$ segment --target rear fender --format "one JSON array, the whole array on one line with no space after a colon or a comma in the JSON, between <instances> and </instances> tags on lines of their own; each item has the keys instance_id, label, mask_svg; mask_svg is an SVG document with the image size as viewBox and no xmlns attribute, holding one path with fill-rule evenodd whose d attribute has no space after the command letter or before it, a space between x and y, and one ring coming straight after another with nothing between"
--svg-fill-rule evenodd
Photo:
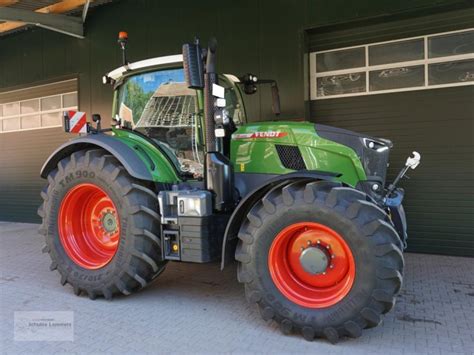
<instances>
[{"instance_id":1,"label":"rear fender","mask_svg":"<svg viewBox=\"0 0 474 355\"><path fill-rule=\"evenodd\" d=\"M140 157L140 150L134 149L120 140L111 136L101 133L78 138L68 141L55 150L50 156L44 164L41 170L41 177L46 178L51 171L55 169L60 160L68 156L77 151L85 149L94 149L101 148L108 152L119 160L128 173L134 178L147 181L168 182L174 178L167 175L160 176L160 171L154 171L157 164L148 157L148 159Z\"/></svg>"}]
</instances>

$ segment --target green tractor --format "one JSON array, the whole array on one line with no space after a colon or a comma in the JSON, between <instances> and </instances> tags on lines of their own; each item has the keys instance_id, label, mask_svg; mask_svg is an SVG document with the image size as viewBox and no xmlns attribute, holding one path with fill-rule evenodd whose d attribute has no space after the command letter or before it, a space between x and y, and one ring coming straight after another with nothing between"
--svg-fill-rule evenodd
<instances>
[{"instance_id":1,"label":"green tractor","mask_svg":"<svg viewBox=\"0 0 474 355\"><path fill-rule=\"evenodd\" d=\"M86 294L92 299L99 297L110 299L115 295L128 295L145 287L163 272L169 261L197 263L221 262L221 268L236 259L238 281L244 284L247 301L257 304L263 319L277 321L284 333L299 332L308 340L323 336L333 343L343 336L358 337L364 328L375 327L393 306L402 284L404 261L402 253L407 239L405 214L402 206L403 190L395 186L408 169L418 166L420 155L415 152L392 184L385 184L391 142L341 129L307 122L247 122L243 95L255 93L260 84L270 84L275 114L280 113L278 88L274 80L260 80L250 73L241 77L216 73L216 42L211 39L208 48L202 48L198 40L184 45L182 54L129 63L125 55L126 33L121 33L119 39L124 55L124 65L104 76L104 81L114 87L113 128L100 129L100 115L93 115L94 124L85 121L85 116L77 112L64 113L65 131L86 132L59 147L44 164L40 175L49 181L41 194L44 201L38 211L43 220L40 229L46 240L44 250L52 259L51 270L59 270L62 285L69 283L77 295Z\"/></svg>"}]
</instances>

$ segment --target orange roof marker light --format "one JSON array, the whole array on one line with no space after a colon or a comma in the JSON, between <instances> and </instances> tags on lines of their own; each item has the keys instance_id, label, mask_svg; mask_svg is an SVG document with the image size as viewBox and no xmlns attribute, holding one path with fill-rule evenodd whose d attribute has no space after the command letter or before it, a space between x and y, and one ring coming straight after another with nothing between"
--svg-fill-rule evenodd
<instances>
[{"instance_id":1,"label":"orange roof marker light","mask_svg":"<svg viewBox=\"0 0 474 355\"><path fill-rule=\"evenodd\" d=\"M124 31L120 31L118 36L119 38L119 40L126 40L124 41L128 40L128 33Z\"/></svg>"},{"instance_id":2,"label":"orange roof marker light","mask_svg":"<svg viewBox=\"0 0 474 355\"><path fill-rule=\"evenodd\" d=\"M126 44L128 40L128 33L124 31L120 31L118 37L118 42L122 50L122 57L123 65L127 65L128 63L126 55Z\"/></svg>"}]
</instances>

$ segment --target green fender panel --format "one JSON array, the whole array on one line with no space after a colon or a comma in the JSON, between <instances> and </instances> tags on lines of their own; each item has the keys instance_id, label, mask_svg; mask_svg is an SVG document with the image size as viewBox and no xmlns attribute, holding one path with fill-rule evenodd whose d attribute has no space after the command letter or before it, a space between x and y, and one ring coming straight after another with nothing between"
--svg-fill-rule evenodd
<instances>
[{"instance_id":1,"label":"green fender panel","mask_svg":"<svg viewBox=\"0 0 474 355\"><path fill-rule=\"evenodd\" d=\"M134 150L135 152L146 165L151 175L151 180L155 182L166 183L173 183L181 180L178 174L179 174L171 160L166 155L163 151L162 151L146 137L134 131L122 129L113 129L113 136L115 138Z\"/></svg>"},{"instance_id":2,"label":"green fender panel","mask_svg":"<svg viewBox=\"0 0 474 355\"><path fill-rule=\"evenodd\" d=\"M97 148L101 148L107 151L119 160L130 175L138 179L164 183L172 183L180 180L176 171L165 155L150 142L131 131L115 130L111 135L101 133L78 137L67 142L62 145L52 153L41 169L41 177L46 178L51 171L55 168L60 160L70 155L74 152L84 149Z\"/></svg>"}]
</instances>

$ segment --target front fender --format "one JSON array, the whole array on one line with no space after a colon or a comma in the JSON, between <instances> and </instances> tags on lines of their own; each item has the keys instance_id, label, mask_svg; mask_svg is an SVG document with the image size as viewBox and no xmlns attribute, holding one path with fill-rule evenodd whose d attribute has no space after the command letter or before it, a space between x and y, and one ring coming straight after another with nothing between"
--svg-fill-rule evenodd
<instances>
[{"instance_id":1,"label":"front fender","mask_svg":"<svg viewBox=\"0 0 474 355\"><path fill-rule=\"evenodd\" d=\"M408 236L407 233L407 224L405 211L403 205L399 204L398 206L389 206L390 216L396 230L402 242L405 250L406 249Z\"/></svg>"},{"instance_id":2,"label":"front fender","mask_svg":"<svg viewBox=\"0 0 474 355\"><path fill-rule=\"evenodd\" d=\"M153 166L149 166L139 155L137 151L117 138L102 133L98 133L73 139L63 144L53 152L44 164L41 170L41 177L46 178L51 171L55 169L60 160L70 155L76 151L91 148L102 148L118 159L123 166L131 176L137 179L150 181L154 180L152 174Z\"/></svg>"}]
</instances>

